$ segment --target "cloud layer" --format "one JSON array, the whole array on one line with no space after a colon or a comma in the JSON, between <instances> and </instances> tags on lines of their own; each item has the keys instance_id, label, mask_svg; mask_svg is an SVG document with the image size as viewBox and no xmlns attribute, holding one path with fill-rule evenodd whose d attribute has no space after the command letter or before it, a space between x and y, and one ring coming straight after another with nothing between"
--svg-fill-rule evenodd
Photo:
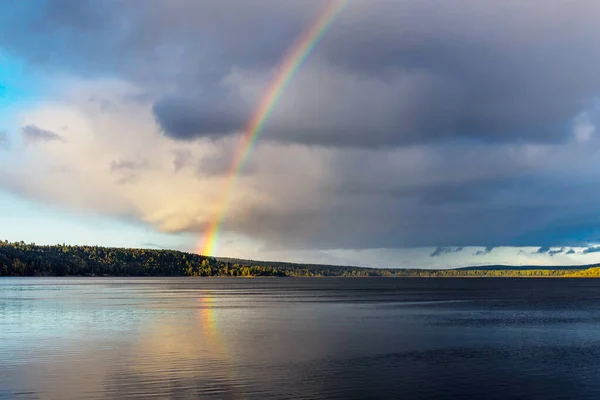
<instances>
[{"instance_id":1,"label":"cloud layer","mask_svg":"<svg viewBox=\"0 0 600 400\"><path fill-rule=\"evenodd\" d=\"M239 184L225 227L226 232L268 244L269 248L302 249L352 249L433 246L440 255L455 247L483 246L482 256L498 246L572 246L600 242L599 144L597 130L600 114L596 100L600 92L600 49L597 45L599 4L595 1L553 2L541 8L539 2L511 0L492 5L470 0L424 1L351 1L287 88L264 127L263 135ZM0 17L0 48L26 63L30 71L48 79L48 99L22 112L21 137L25 146L11 145L12 159L21 166L0 175L4 188L60 206L141 221L163 231L201 233L219 205L230 163L238 150L240 134L287 51L323 8L323 1L281 2L274 0L236 1L147 0L143 8L121 1L107 8L89 0L36 2L24 1L8 4Z\"/></svg>"}]
</instances>

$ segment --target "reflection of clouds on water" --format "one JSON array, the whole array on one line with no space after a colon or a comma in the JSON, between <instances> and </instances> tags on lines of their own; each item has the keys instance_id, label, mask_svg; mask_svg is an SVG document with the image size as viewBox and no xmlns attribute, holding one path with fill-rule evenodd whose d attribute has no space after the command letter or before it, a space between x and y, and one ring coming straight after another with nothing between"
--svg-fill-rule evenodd
<instances>
[{"instance_id":1,"label":"reflection of clouds on water","mask_svg":"<svg viewBox=\"0 0 600 400\"><path fill-rule=\"evenodd\" d=\"M114 291L93 291L98 309L87 309L87 300L76 295L62 296L49 303L46 291L42 288L40 293L34 295L41 303L14 301L10 304L1 301L0 325L7 326L8 314L13 315L12 324L26 330L25 335L10 334L10 329L3 329L0 347L3 355L0 365L4 371L0 376L0 385L6 392L0 393L0 400L20 398L24 395L42 398L76 399L85 398L118 398L123 394L149 396L159 393L171 393L175 396L193 397L212 395L219 398L234 399L235 385L241 383L236 378L226 344L218 327L218 314L215 297L198 297L198 291L178 293L176 289L161 296L150 296L133 304L122 305L122 300L128 298L129 293L121 293L122 299L113 303ZM137 314L127 321L122 320L123 315L129 313ZM168 298L177 299L177 306L173 307ZM190 301L194 301L190 307L181 307ZM107 303L112 306L103 308Z\"/></svg>"},{"instance_id":2,"label":"reflection of clouds on water","mask_svg":"<svg viewBox=\"0 0 600 400\"><path fill-rule=\"evenodd\" d=\"M129 350L117 369L108 378L109 383L128 393L135 389L147 395L158 392L170 392L177 396L194 396L211 394L219 398L235 399L235 385L238 381L233 374L232 363L229 359L226 346L217 327L217 311L214 306L215 299L211 297L200 297L197 301L196 307L190 309L185 313L176 313L169 317L157 318L144 330L140 331L141 335L137 341Z\"/></svg>"},{"instance_id":3,"label":"reflection of clouds on water","mask_svg":"<svg viewBox=\"0 0 600 400\"><path fill-rule=\"evenodd\" d=\"M238 398L235 395L235 387L232 383L236 383L240 381L236 378L232 360L225 340L217 325L217 311L214 305L215 301L215 297L201 297L200 300L201 305L198 309L201 316L202 324L202 334L207 340L209 349L212 349L213 355L221 359L221 365L227 373L227 380L222 383L229 388L227 394L233 398Z\"/></svg>"}]
</instances>

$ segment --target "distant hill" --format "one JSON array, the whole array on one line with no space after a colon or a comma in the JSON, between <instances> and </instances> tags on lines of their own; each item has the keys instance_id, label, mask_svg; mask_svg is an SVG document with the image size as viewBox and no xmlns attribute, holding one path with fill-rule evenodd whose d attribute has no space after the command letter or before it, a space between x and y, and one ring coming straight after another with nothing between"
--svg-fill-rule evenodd
<instances>
[{"instance_id":1,"label":"distant hill","mask_svg":"<svg viewBox=\"0 0 600 400\"><path fill-rule=\"evenodd\" d=\"M473 271L482 270L492 271L505 270L509 271L524 270L580 270L595 267L599 264L591 264L587 265L546 266L532 265L519 266L509 265L487 265L460 267L449 269L460 271ZM271 261L265 261L242 259L223 257L217 257L218 260L226 262L251 265L270 266L280 266L308 268L323 268L345 270L369 270L374 269L368 267L348 266L320 264L311 264ZM417 271L433 271L430 269L412 269L404 269L404 270Z\"/></svg>"},{"instance_id":2,"label":"distant hill","mask_svg":"<svg viewBox=\"0 0 600 400\"><path fill-rule=\"evenodd\" d=\"M528 265L522 266L500 265L492 265L472 266L456 268L458 270L537 270L541 269L546 270L579 270L591 268L597 266L597 264L591 264L587 265L550 266Z\"/></svg>"},{"instance_id":3,"label":"distant hill","mask_svg":"<svg viewBox=\"0 0 600 400\"><path fill-rule=\"evenodd\" d=\"M277 266L295 268L318 268L337 269L342 270L357 269L366 270L373 269L368 267L350 266L337 265L321 264L299 263L288 262L272 261L267 261L244 259L233 258L225 257L215 257L217 260L234 264L254 265L261 266Z\"/></svg>"}]
</instances>

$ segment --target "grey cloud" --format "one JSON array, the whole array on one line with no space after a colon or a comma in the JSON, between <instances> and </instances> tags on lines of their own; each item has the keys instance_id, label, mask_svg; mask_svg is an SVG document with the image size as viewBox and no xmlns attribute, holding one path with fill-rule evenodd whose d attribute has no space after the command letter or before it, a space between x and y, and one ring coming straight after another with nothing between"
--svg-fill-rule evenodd
<instances>
[{"instance_id":1,"label":"grey cloud","mask_svg":"<svg viewBox=\"0 0 600 400\"><path fill-rule=\"evenodd\" d=\"M154 114L158 123L165 134L176 139L188 139L203 136L216 138L233 133L242 127L246 116L223 104L216 103L214 98L188 98L180 96L168 96L155 103L153 107Z\"/></svg>"},{"instance_id":2,"label":"grey cloud","mask_svg":"<svg viewBox=\"0 0 600 400\"><path fill-rule=\"evenodd\" d=\"M240 155L240 148L241 142L235 139L218 139L211 142L210 151L206 152L200 156L196 156L193 162L193 166L197 175L201 178L208 177L221 177L231 173L232 165ZM236 173L243 177L254 175L260 172L260 160L255 157L250 157L244 161L243 168L239 169ZM285 150L281 155L284 156ZM264 176L260 179L265 180ZM276 157L280 157L279 153Z\"/></svg>"},{"instance_id":3,"label":"grey cloud","mask_svg":"<svg viewBox=\"0 0 600 400\"><path fill-rule=\"evenodd\" d=\"M564 254L569 255L576 254L575 250L571 249L570 249Z\"/></svg>"},{"instance_id":4,"label":"grey cloud","mask_svg":"<svg viewBox=\"0 0 600 400\"><path fill-rule=\"evenodd\" d=\"M493 246L489 246L482 250L476 251L474 255L480 256L485 255L486 255L492 252L494 248Z\"/></svg>"},{"instance_id":5,"label":"grey cloud","mask_svg":"<svg viewBox=\"0 0 600 400\"><path fill-rule=\"evenodd\" d=\"M462 251L464 249L461 247L454 248L442 247L438 247L429 255L432 257L440 256L448 254L455 253Z\"/></svg>"},{"instance_id":6,"label":"grey cloud","mask_svg":"<svg viewBox=\"0 0 600 400\"><path fill-rule=\"evenodd\" d=\"M190 150L179 150L174 152L173 164L175 172L179 171L186 168L191 168L200 176L221 176L227 174L231 171L231 165L236 155L232 152L236 149L229 144L217 143L219 150L218 152L201 157L195 156ZM249 160L240 173L245 176L246 175L254 174L258 172L258 164L253 160Z\"/></svg>"},{"instance_id":7,"label":"grey cloud","mask_svg":"<svg viewBox=\"0 0 600 400\"><path fill-rule=\"evenodd\" d=\"M233 157L228 157L227 155L219 154L216 155L204 157L199 160L197 164L197 171L200 175L217 176L222 176L231 173L231 168ZM258 164L254 160L250 160L239 173L244 176L256 174L259 170Z\"/></svg>"},{"instance_id":8,"label":"grey cloud","mask_svg":"<svg viewBox=\"0 0 600 400\"><path fill-rule=\"evenodd\" d=\"M546 254L550 252L551 250L549 246L542 246L533 254Z\"/></svg>"},{"instance_id":9,"label":"grey cloud","mask_svg":"<svg viewBox=\"0 0 600 400\"><path fill-rule=\"evenodd\" d=\"M600 246L592 246L594 247L589 247L583 250L582 253L583 254L587 254L600 252Z\"/></svg>"},{"instance_id":10,"label":"grey cloud","mask_svg":"<svg viewBox=\"0 0 600 400\"><path fill-rule=\"evenodd\" d=\"M199 175L214 176L222 176L226 174L230 171L231 160L229 158L223 157L220 155L216 155L212 156L208 156L200 159L197 164L197 172Z\"/></svg>"},{"instance_id":11,"label":"grey cloud","mask_svg":"<svg viewBox=\"0 0 600 400\"><path fill-rule=\"evenodd\" d=\"M26 143L41 142L52 142L50 141L66 142L65 138L58 134L52 131L39 128L35 125L27 125L21 128L21 134L23 138Z\"/></svg>"},{"instance_id":12,"label":"grey cloud","mask_svg":"<svg viewBox=\"0 0 600 400\"><path fill-rule=\"evenodd\" d=\"M169 247L166 247L152 242L144 242L139 244L144 248L158 249L173 250Z\"/></svg>"},{"instance_id":13,"label":"grey cloud","mask_svg":"<svg viewBox=\"0 0 600 400\"><path fill-rule=\"evenodd\" d=\"M564 250L563 248L559 248L561 249L553 250L548 251L548 255L553 256L557 254L560 254L564 252Z\"/></svg>"}]
</instances>

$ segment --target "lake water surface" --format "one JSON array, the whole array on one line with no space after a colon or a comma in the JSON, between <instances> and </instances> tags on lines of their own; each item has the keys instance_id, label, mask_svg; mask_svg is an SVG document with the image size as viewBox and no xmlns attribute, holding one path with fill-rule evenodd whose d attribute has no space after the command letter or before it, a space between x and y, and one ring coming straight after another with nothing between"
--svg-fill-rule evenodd
<instances>
[{"instance_id":1,"label":"lake water surface","mask_svg":"<svg viewBox=\"0 0 600 400\"><path fill-rule=\"evenodd\" d=\"M0 278L0 399L117 399L134 398L297 399L458 398L515 399L600 398L600 280L554 279L394 279L388 278L342 279L90 278Z\"/></svg>"}]
</instances>

